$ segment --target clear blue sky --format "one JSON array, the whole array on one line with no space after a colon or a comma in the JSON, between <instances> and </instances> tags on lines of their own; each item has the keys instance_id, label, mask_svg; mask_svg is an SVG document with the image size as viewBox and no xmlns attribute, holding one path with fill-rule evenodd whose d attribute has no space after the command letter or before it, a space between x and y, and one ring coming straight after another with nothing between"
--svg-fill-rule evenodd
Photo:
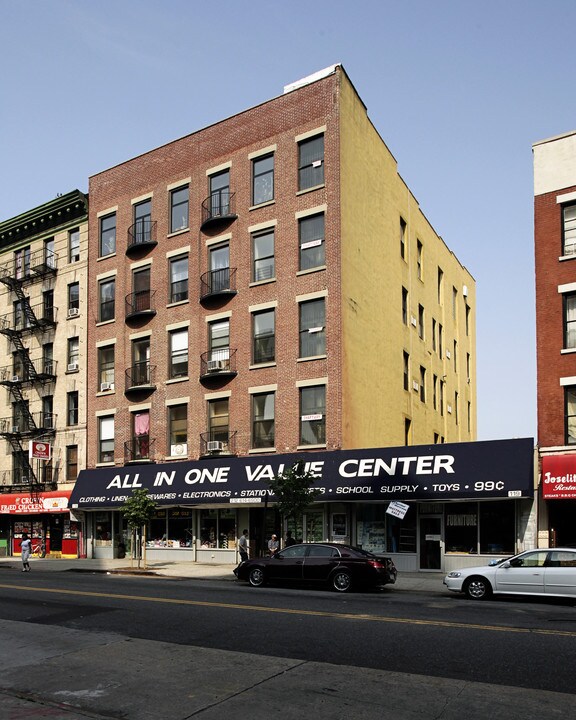
<instances>
[{"instance_id":1,"label":"clear blue sky","mask_svg":"<svg viewBox=\"0 0 576 720\"><path fill-rule=\"evenodd\" d=\"M573 89L575 0L306 0L219 0L215 3L196 0L0 0L0 220L5 220L75 188L88 191L88 176L283 93L283 85L341 61L368 109L372 121L398 161L399 170L433 226L477 280L478 404L479 440L536 436L535 318L534 306L532 142L576 129L576 94Z\"/></svg>"}]
</instances>

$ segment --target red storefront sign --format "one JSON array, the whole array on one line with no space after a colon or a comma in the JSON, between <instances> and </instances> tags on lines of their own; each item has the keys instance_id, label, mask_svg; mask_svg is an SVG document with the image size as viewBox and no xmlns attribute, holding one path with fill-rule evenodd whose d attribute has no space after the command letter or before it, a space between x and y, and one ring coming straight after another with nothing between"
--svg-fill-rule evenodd
<instances>
[{"instance_id":1,"label":"red storefront sign","mask_svg":"<svg viewBox=\"0 0 576 720\"><path fill-rule=\"evenodd\" d=\"M43 442L31 440L29 443L29 459L37 459L46 461L50 460L51 456L51 447L50 443Z\"/></svg>"},{"instance_id":2,"label":"red storefront sign","mask_svg":"<svg viewBox=\"0 0 576 720\"><path fill-rule=\"evenodd\" d=\"M71 491L49 491L36 494L0 494L0 514L27 514L58 513L69 512L69 500Z\"/></svg>"},{"instance_id":3,"label":"red storefront sign","mask_svg":"<svg viewBox=\"0 0 576 720\"><path fill-rule=\"evenodd\" d=\"M546 456L542 458L542 477L543 499L569 499L576 498L576 454L562 455Z\"/></svg>"}]
</instances>

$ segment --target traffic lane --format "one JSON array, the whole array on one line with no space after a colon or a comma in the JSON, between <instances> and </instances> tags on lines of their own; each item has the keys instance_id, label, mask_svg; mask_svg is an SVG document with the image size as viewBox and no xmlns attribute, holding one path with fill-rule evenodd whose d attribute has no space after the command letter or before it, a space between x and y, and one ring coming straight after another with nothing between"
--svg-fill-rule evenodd
<instances>
[{"instance_id":1,"label":"traffic lane","mask_svg":"<svg viewBox=\"0 0 576 720\"><path fill-rule=\"evenodd\" d=\"M29 599L34 593L34 602L27 607L20 588L14 591L14 599L22 606L23 618L30 622L92 631L104 631L132 637L206 648L393 671L576 693L576 679L572 671L576 661L576 633L546 629L533 629L471 624L364 613L350 608L348 595L339 610L294 608L287 608L272 589L255 590L246 588L232 599L190 599L137 594L132 583L113 584L107 592L46 588L46 600L40 587L24 596ZM255 605L249 601L257 593L263 604ZM551 664L550 657L561 658L561 662ZM165 583L156 584L157 589L171 587ZM3 586L3 596L11 591Z\"/></svg>"},{"instance_id":2,"label":"traffic lane","mask_svg":"<svg viewBox=\"0 0 576 720\"><path fill-rule=\"evenodd\" d=\"M38 573L33 577L27 574L11 576L16 580L15 585L27 588L44 585L54 591L83 590L114 594L118 593L145 597L192 601L211 601L278 609L353 613L359 615L383 614L391 618L446 622L537 629L546 631L551 628L570 632L576 630L576 609L572 600L521 597L521 596L498 597L488 601L476 602L452 593L402 591L392 586L372 592L339 594L332 591L275 586L253 588L245 583L115 575L75 573Z\"/></svg>"}]
</instances>

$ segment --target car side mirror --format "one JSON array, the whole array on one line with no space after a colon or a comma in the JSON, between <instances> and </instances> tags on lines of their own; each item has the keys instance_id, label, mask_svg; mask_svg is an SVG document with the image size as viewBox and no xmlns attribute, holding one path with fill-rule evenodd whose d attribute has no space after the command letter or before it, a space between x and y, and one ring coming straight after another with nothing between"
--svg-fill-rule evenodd
<instances>
[{"instance_id":1,"label":"car side mirror","mask_svg":"<svg viewBox=\"0 0 576 720\"><path fill-rule=\"evenodd\" d=\"M510 561L507 561L503 563L502 562L501 567L505 568L509 568L513 566Z\"/></svg>"}]
</instances>

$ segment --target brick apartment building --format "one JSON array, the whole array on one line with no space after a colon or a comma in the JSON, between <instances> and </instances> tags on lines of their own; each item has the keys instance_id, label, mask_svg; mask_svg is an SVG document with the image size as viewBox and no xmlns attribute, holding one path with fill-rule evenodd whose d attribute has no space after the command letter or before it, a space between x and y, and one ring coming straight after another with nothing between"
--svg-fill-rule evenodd
<instances>
[{"instance_id":1,"label":"brick apartment building","mask_svg":"<svg viewBox=\"0 0 576 720\"><path fill-rule=\"evenodd\" d=\"M0 387L0 474L0 554L18 553L23 530L31 534L35 546L42 537L51 556L67 555L77 556L80 527L69 514L68 501L78 473L85 466L86 402L86 363L88 228L87 198L80 191L72 191L0 224Z\"/></svg>"},{"instance_id":2,"label":"brick apartment building","mask_svg":"<svg viewBox=\"0 0 576 720\"><path fill-rule=\"evenodd\" d=\"M533 147L534 165L534 222L536 289L537 360L537 408L538 442L541 466L539 526L540 543L555 546L576 544L576 529L574 521L576 514L576 238L576 133L572 132L535 143Z\"/></svg>"},{"instance_id":3,"label":"brick apartment building","mask_svg":"<svg viewBox=\"0 0 576 720\"><path fill-rule=\"evenodd\" d=\"M475 486L408 484L409 463L426 475L459 452L468 453L476 437L475 281L433 229L397 170L396 162L369 119L365 107L342 67L338 64L285 88L281 96L90 177L89 307L87 375L87 470L81 473L72 498L73 511L84 517L87 541L84 551L91 557L110 557L128 537L118 509L134 487L148 487L159 505L148 548L151 557L180 556L210 562L234 561L236 536L249 527L253 550L260 551L272 531L282 532L277 515L267 507L264 478L288 462L304 458L317 473L325 495L302 517L297 535L304 540L335 539L394 554L400 569L441 569L444 551L487 553L515 549L519 518L531 513L531 500L509 500L532 491L508 493L505 483L483 482L493 471L488 468ZM385 513L390 500L405 500L411 508L403 520ZM326 469L341 460L339 481ZM396 477L386 486L374 468Z\"/></svg>"}]
</instances>

